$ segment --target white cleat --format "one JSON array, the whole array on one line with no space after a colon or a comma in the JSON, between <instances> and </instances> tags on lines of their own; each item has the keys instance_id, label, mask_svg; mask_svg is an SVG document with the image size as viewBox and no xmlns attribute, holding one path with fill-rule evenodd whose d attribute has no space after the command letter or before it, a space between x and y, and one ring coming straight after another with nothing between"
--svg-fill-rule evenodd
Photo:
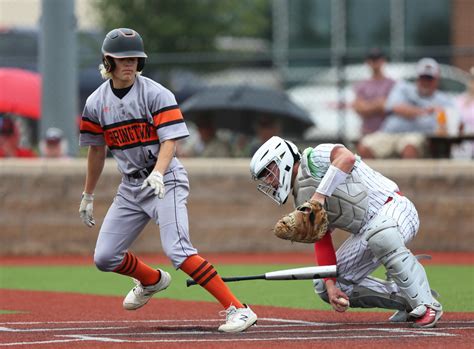
<instances>
[{"instance_id":1,"label":"white cleat","mask_svg":"<svg viewBox=\"0 0 474 349\"><path fill-rule=\"evenodd\" d=\"M246 304L244 308L236 308L235 306L231 306L224 311L226 316L226 323L222 325L218 328L219 331L232 333L245 331L248 328L253 325L257 323L257 316Z\"/></svg>"},{"instance_id":2,"label":"white cleat","mask_svg":"<svg viewBox=\"0 0 474 349\"><path fill-rule=\"evenodd\" d=\"M143 286L138 280L134 279L136 286L128 293L123 302L123 308L127 310L135 310L140 308L146 304L154 294L165 289L170 285L171 281L171 277L169 273L160 269L161 276L160 280L156 284L147 286Z\"/></svg>"}]
</instances>

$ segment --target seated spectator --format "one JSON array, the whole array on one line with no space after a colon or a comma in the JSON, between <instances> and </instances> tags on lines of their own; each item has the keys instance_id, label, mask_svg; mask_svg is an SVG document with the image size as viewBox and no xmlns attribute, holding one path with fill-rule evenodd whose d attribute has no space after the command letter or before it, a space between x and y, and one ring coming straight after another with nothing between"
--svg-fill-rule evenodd
<instances>
[{"instance_id":1,"label":"seated spectator","mask_svg":"<svg viewBox=\"0 0 474 349\"><path fill-rule=\"evenodd\" d=\"M385 104L385 110L390 113L381 126L380 131L364 136L359 143L358 153L365 158L386 158L395 157L408 159L421 157L425 155L426 141L426 135L435 133L437 128L437 115L446 108L452 106L452 102L446 94L437 90L439 82L440 72L438 63L433 58L424 58L417 62L416 68L417 78L415 84L403 81L397 83L391 91Z\"/></svg>"},{"instance_id":2,"label":"seated spectator","mask_svg":"<svg viewBox=\"0 0 474 349\"><path fill-rule=\"evenodd\" d=\"M0 158L8 158L12 157L31 158L36 157L36 155L31 149L20 147L20 133L19 129L15 123L14 119L4 115L0 116Z\"/></svg>"},{"instance_id":3,"label":"seated spectator","mask_svg":"<svg viewBox=\"0 0 474 349\"><path fill-rule=\"evenodd\" d=\"M281 132L281 124L276 118L268 116L263 115L256 120L255 127L256 137L252 140L248 146L247 156L252 157L255 152L269 139L273 136L279 136Z\"/></svg>"},{"instance_id":4,"label":"seated spectator","mask_svg":"<svg viewBox=\"0 0 474 349\"><path fill-rule=\"evenodd\" d=\"M233 132L231 139L231 147L232 157L241 158L245 158L249 157L250 150L250 145L252 137L246 134L239 132Z\"/></svg>"},{"instance_id":5,"label":"seated spectator","mask_svg":"<svg viewBox=\"0 0 474 349\"><path fill-rule=\"evenodd\" d=\"M355 85L355 100L352 106L362 120L362 135L366 135L378 131L387 114L384 107L386 99L395 83L393 79L385 76L383 69L385 62L385 54L380 50L376 48L370 50L366 58L365 62L369 67L371 71L371 78L360 82Z\"/></svg>"},{"instance_id":6,"label":"seated spectator","mask_svg":"<svg viewBox=\"0 0 474 349\"><path fill-rule=\"evenodd\" d=\"M458 97L457 97L455 101L455 105L460 117L459 134L474 134L474 66L470 72L470 79L468 83L467 90ZM465 153L467 158L474 158L474 142L470 141L463 141L460 145L458 150L462 153Z\"/></svg>"},{"instance_id":7,"label":"seated spectator","mask_svg":"<svg viewBox=\"0 0 474 349\"><path fill-rule=\"evenodd\" d=\"M67 143L64 138L63 131L58 128L52 127L47 129L44 139L39 143L40 152L42 157L51 158L62 158L67 157Z\"/></svg>"},{"instance_id":8,"label":"seated spectator","mask_svg":"<svg viewBox=\"0 0 474 349\"><path fill-rule=\"evenodd\" d=\"M179 145L178 152L179 156L188 157L203 157L208 158L227 157L231 157L231 149L230 142L223 138L216 128L212 117L208 116L201 116L195 122L197 130L197 137L190 137L194 141L185 143Z\"/></svg>"},{"instance_id":9,"label":"seated spectator","mask_svg":"<svg viewBox=\"0 0 474 349\"><path fill-rule=\"evenodd\" d=\"M474 66L470 72L470 79L466 91L456 98L455 104L460 114L460 122L461 120L460 129L460 133L467 133L471 134L474 133Z\"/></svg>"}]
</instances>

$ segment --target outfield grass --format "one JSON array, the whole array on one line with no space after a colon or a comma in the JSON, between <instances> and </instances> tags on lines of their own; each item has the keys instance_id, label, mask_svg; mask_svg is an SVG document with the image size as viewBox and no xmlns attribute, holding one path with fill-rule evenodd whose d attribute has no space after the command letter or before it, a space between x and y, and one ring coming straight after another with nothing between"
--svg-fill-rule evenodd
<instances>
[{"instance_id":1,"label":"outfield grass","mask_svg":"<svg viewBox=\"0 0 474 349\"><path fill-rule=\"evenodd\" d=\"M15 289L64 292L74 292L88 294L124 296L133 285L130 279L113 273L102 273L92 266L9 266L0 268L0 287L6 289ZM241 300L252 305L261 305L280 306L307 309L330 309L329 305L320 300L314 293L312 287L312 282L308 280L298 281L274 281L257 280L229 283L230 287ZM425 267L430 280L431 287L440 293L440 301L446 311L474 312L474 266L466 265L450 265L444 266L430 265ZM173 270L170 266L157 266L171 272L173 281L169 288L160 297L184 300L215 301L212 297L199 286L186 287L185 282L187 275L180 271ZM229 276L261 274L270 271L282 269L301 267L300 265L215 265L221 275ZM375 276L383 277L383 269L375 271Z\"/></svg>"}]
</instances>

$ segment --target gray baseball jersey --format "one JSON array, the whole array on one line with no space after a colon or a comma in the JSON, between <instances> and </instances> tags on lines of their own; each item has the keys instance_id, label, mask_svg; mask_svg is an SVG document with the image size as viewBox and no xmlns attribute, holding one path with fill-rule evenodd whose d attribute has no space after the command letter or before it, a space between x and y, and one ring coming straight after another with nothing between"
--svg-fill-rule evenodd
<instances>
[{"instance_id":1,"label":"gray baseball jersey","mask_svg":"<svg viewBox=\"0 0 474 349\"><path fill-rule=\"evenodd\" d=\"M187 137L189 133L175 98L169 90L152 80L138 75L133 86L123 98L118 98L113 92L109 81L104 82L87 100L82 116L79 141L81 146L96 146L107 145L116 161L123 176L116 197L105 217L99 233L94 256L95 261L107 270L113 270L120 265L124 255L151 218L160 226L160 233L163 250L177 269L188 256L198 253L190 241L186 204L189 191L189 184L186 171L177 158L173 158L168 169L164 174L165 196L162 200L155 196L151 187L140 189L142 183L154 167L161 142L168 140Z\"/></svg>"},{"instance_id":2,"label":"gray baseball jersey","mask_svg":"<svg viewBox=\"0 0 474 349\"><path fill-rule=\"evenodd\" d=\"M376 269L380 264L368 247L364 235L370 221L378 215L393 217L398 224L399 230L405 244L414 238L419 228L419 220L417 212L412 202L407 198L397 194L399 187L391 180L371 168L358 157L352 170L368 189L368 207L363 225L357 234L353 234L340 246L336 252L339 280L344 279L346 283L337 282L337 286L347 294L351 294L354 284L360 284L373 289L378 292L391 292L395 290L381 290L383 286L373 282L365 277ZM336 144L322 144L314 148L310 154L312 170L312 174L317 178L322 178L331 164L330 155ZM387 202L389 198L393 199Z\"/></svg>"}]
</instances>

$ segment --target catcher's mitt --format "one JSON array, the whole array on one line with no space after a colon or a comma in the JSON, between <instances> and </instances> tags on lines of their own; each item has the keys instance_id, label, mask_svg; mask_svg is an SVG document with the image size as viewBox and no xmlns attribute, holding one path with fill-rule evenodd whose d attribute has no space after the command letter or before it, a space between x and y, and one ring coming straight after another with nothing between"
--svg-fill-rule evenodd
<instances>
[{"instance_id":1,"label":"catcher's mitt","mask_svg":"<svg viewBox=\"0 0 474 349\"><path fill-rule=\"evenodd\" d=\"M328 219L327 214L322 204L315 200L311 200L297 207L296 210L282 217L276 224L274 228L274 232L276 236L282 239L305 243L313 243L321 239L326 234L328 227Z\"/></svg>"}]
</instances>

